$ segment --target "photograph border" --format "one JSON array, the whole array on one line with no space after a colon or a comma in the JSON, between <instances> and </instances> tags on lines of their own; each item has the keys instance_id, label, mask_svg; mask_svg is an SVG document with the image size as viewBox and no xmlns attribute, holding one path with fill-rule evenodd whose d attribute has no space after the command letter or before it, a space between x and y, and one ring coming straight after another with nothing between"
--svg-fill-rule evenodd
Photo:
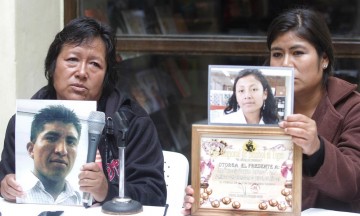
<instances>
[{"instance_id":1,"label":"photograph border","mask_svg":"<svg viewBox=\"0 0 360 216\"><path fill-rule=\"evenodd\" d=\"M283 92L285 98L284 111L284 117L293 113L294 93L294 68L290 67L281 67L259 66L232 65L209 65L208 70L208 124L219 125L252 125L250 124L239 123L229 122L215 122L213 118L213 113L211 110L211 91L214 90L211 85L214 84L212 80L215 74L223 74L224 77L230 77L231 80L231 76L236 76L241 70L246 69L256 69L260 70L265 77L277 76L284 77L285 81L285 92ZM277 124L251 124L257 126L270 126L272 125L277 126ZM272 86L270 87L274 88L277 86ZM224 84L222 83L216 83L219 84ZM225 100L225 98L222 99Z\"/></svg>"},{"instance_id":2,"label":"photograph border","mask_svg":"<svg viewBox=\"0 0 360 216\"><path fill-rule=\"evenodd\" d=\"M268 136L279 137L292 140L290 136L284 133L283 129L274 127L263 127L255 126L251 127L247 126L220 126L216 125L194 124L192 127L191 174L191 184L194 190L194 197L195 201L192 206L191 212L193 216L224 215L269 215L285 216L296 215L301 215L301 194L302 172L302 149L293 143L293 166L292 189L292 212L280 212L261 210L256 211L252 210L219 209L215 208L211 209L207 208L201 208L200 203L200 186L201 180L200 169L201 147L200 143L202 138L226 137L233 138L239 137L239 136L252 138L253 137L270 137Z\"/></svg>"},{"instance_id":3,"label":"photograph border","mask_svg":"<svg viewBox=\"0 0 360 216\"><path fill-rule=\"evenodd\" d=\"M82 193L79 189L78 175L81 167L86 163L87 159L89 141L88 134L88 118L91 111L96 111L96 101L68 100L43 100L21 99L16 99L16 117L15 121L16 125L15 130L15 162L16 178L18 182L23 188L25 190L30 190L33 186L33 181L29 181L29 179L34 179L31 173L34 166L34 161L28 154L26 145L30 141L31 127L34 117L41 109L46 108L52 105L62 105L68 109L72 110L76 115L80 121L81 127L81 133L77 149L76 159L70 172L66 177L66 180L72 188L82 196ZM36 201L22 201L17 199L16 203L36 203ZM82 206L82 200L77 204L70 204L76 206ZM42 202L38 204L49 204L46 202ZM61 203L53 205L66 205Z\"/></svg>"}]
</instances>

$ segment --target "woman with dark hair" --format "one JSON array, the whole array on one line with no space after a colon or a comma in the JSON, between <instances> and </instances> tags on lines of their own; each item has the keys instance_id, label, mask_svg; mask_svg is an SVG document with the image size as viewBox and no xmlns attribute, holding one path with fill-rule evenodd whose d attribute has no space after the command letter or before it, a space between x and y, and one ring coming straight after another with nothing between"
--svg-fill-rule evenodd
<instances>
[{"instance_id":1,"label":"woman with dark hair","mask_svg":"<svg viewBox=\"0 0 360 216\"><path fill-rule=\"evenodd\" d=\"M164 160L161 147L154 124L144 109L143 110L139 104L122 93L116 88L117 76L115 42L114 35L110 27L91 18L81 17L73 20L66 25L63 30L58 33L50 47L45 62L45 75L49 84L41 89L31 99L70 100L90 100L97 101L97 110L105 113L107 119L110 118L115 119L116 113L120 112L124 114L128 121L128 127L126 139L125 190L125 196L138 201L144 205L164 206L166 201L166 187L163 170ZM95 202L102 203L119 196L119 164L117 147L116 143L105 142L106 131L104 130L98 146L98 151L101 157L101 166L96 163L86 163L79 174L79 180L80 190L91 194ZM7 200L15 202L15 198L23 196L24 192L20 185L15 180L15 115L10 120L6 132L3 152L1 156L0 167L1 195ZM114 120L114 132L116 137L121 135L117 126Z\"/></svg>"},{"instance_id":2,"label":"woman with dark hair","mask_svg":"<svg viewBox=\"0 0 360 216\"><path fill-rule=\"evenodd\" d=\"M334 68L334 54L330 32L322 16L311 10L305 9L294 9L282 14L273 21L268 30L267 45L270 51L270 66L294 67L295 71L294 92L294 114L289 116L279 124L292 139L295 144L302 148L303 153L302 208L306 209L312 207L354 212L360 212L360 111L360 96L356 90L357 86L332 76Z\"/></svg>"},{"instance_id":3,"label":"woman with dark hair","mask_svg":"<svg viewBox=\"0 0 360 216\"><path fill-rule=\"evenodd\" d=\"M232 96L229 98L227 106L224 110L224 116L214 120L215 123L229 123L252 124L275 124L279 122L277 111L276 102L270 86L260 70L254 69L245 69L240 71L234 82Z\"/></svg>"},{"instance_id":4,"label":"woman with dark hair","mask_svg":"<svg viewBox=\"0 0 360 216\"><path fill-rule=\"evenodd\" d=\"M59 58L64 47L72 46L77 47L86 46L90 49L94 40L104 45L104 57L103 61L105 73L103 75L102 82L98 85L96 89L88 89L88 94L79 94L79 100L83 99L87 100L91 97L95 96L97 100L104 100L114 91L118 78L118 72L116 68L117 63L116 56L115 38L110 27L101 23L94 19L82 17L71 21L66 27L55 36L54 40L50 46L45 61L45 76L48 81L48 85L45 87L50 97L55 97L60 95L61 93L60 89L56 89L57 81L62 81L55 79L57 68L58 61L65 61L65 59ZM103 103L98 103L98 105L103 105ZM92 65L96 66L95 61ZM67 62L72 63L68 59Z\"/></svg>"},{"instance_id":5,"label":"woman with dark hair","mask_svg":"<svg viewBox=\"0 0 360 216\"><path fill-rule=\"evenodd\" d=\"M293 143L300 147L303 153L302 177L302 209L319 208L360 213L360 97L356 86L345 81L331 76L334 68L334 52L330 32L322 16L312 10L303 8L297 8L286 11L273 20L268 30L267 45L270 52L269 60L270 66L294 67L294 114L286 117L279 125L292 139ZM186 195L184 200L185 214L190 213L190 209L194 201L192 189L190 185L186 189Z\"/></svg>"}]
</instances>

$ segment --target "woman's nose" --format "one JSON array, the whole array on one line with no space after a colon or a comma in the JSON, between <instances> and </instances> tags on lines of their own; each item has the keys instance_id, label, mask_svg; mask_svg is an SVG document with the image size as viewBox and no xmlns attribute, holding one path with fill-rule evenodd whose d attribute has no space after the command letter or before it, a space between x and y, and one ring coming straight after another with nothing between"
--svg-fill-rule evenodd
<instances>
[{"instance_id":1,"label":"woman's nose","mask_svg":"<svg viewBox=\"0 0 360 216\"><path fill-rule=\"evenodd\" d=\"M80 64L78 69L75 75L76 78L81 79L87 78L87 73L86 64Z\"/></svg>"},{"instance_id":2,"label":"woman's nose","mask_svg":"<svg viewBox=\"0 0 360 216\"><path fill-rule=\"evenodd\" d=\"M287 54L285 55L284 56L282 64L283 67L292 67L292 65L291 56Z\"/></svg>"},{"instance_id":3,"label":"woman's nose","mask_svg":"<svg viewBox=\"0 0 360 216\"><path fill-rule=\"evenodd\" d=\"M252 97L251 93L249 92L251 91L246 91L244 94L244 98L247 99Z\"/></svg>"}]
</instances>

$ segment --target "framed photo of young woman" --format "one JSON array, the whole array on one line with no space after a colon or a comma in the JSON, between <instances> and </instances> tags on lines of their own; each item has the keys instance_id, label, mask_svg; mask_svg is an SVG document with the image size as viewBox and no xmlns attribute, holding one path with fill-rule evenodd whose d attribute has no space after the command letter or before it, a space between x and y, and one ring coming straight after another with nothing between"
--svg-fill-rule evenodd
<instances>
[{"instance_id":1,"label":"framed photo of young woman","mask_svg":"<svg viewBox=\"0 0 360 216\"><path fill-rule=\"evenodd\" d=\"M244 66L216 65L209 65L208 84L208 124L257 125L276 125L288 115L293 113L293 109L294 75L293 68L289 67Z\"/></svg>"},{"instance_id":2,"label":"framed photo of young woman","mask_svg":"<svg viewBox=\"0 0 360 216\"><path fill-rule=\"evenodd\" d=\"M191 184L194 190L194 203L190 213L195 216L224 215L224 216L243 215L276 215L280 216L301 215L302 152L300 148L292 143L291 136L286 135L282 129L278 127L254 126L207 125L193 124L192 129L192 135Z\"/></svg>"}]
</instances>

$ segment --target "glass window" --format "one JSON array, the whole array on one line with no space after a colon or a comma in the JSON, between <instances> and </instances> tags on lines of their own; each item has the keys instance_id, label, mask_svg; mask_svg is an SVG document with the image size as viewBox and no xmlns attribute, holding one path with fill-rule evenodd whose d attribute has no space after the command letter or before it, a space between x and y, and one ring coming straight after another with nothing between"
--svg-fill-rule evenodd
<instances>
[{"instance_id":1,"label":"glass window","mask_svg":"<svg viewBox=\"0 0 360 216\"><path fill-rule=\"evenodd\" d=\"M190 153L191 139L191 125L195 123L207 123L208 99L208 65L264 65L265 57L254 56L252 57L248 56L190 55L164 55L144 54L123 61L119 70L120 76L120 82L117 84L121 91L126 92L138 101L142 106L150 115L156 125L161 142L164 149L182 152ZM360 63L356 59L338 58L336 65L335 76L342 78L356 84L360 83L359 77Z\"/></svg>"},{"instance_id":2,"label":"glass window","mask_svg":"<svg viewBox=\"0 0 360 216\"><path fill-rule=\"evenodd\" d=\"M215 1L203 0L153 0L149 1L141 0L78 0L79 6L78 14L82 16L90 16L109 23L117 30L118 35L126 34L139 35L185 35L193 34L198 35L231 35L254 36L265 36L267 28L272 19L284 9L298 5L304 5L314 8L323 13L333 35L337 37L359 38L360 34L360 1L354 0L296 0L292 1L276 0L219 0Z\"/></svg>"},{"instance_id":3,"label":"glass window","mask_svg":"<svg viewBox=\"0 0 360 216\"><path fill-rule=\"evenodd\" d=\"M117 32L117 49L122 59L120 72L120 81L118 85L121 90L133 96L151 116L158 130L159 136L164 149L178 151L183 153L190 157L191 148L191 125L195 123L207 123L208 64L233 65L262 65L268 52L265 43L267 28L272 19L287 8L302 4L316 9L322 13L328 24L334 39L335 54L337 61L335 67L335 76L356 84L360 84L360 1L354 0L212 0L77 0L76 4L69 0L65 0L65 19L70 19L76 16L87 16L96 18L111 25Z\"/></svg>"}]
</instances>

